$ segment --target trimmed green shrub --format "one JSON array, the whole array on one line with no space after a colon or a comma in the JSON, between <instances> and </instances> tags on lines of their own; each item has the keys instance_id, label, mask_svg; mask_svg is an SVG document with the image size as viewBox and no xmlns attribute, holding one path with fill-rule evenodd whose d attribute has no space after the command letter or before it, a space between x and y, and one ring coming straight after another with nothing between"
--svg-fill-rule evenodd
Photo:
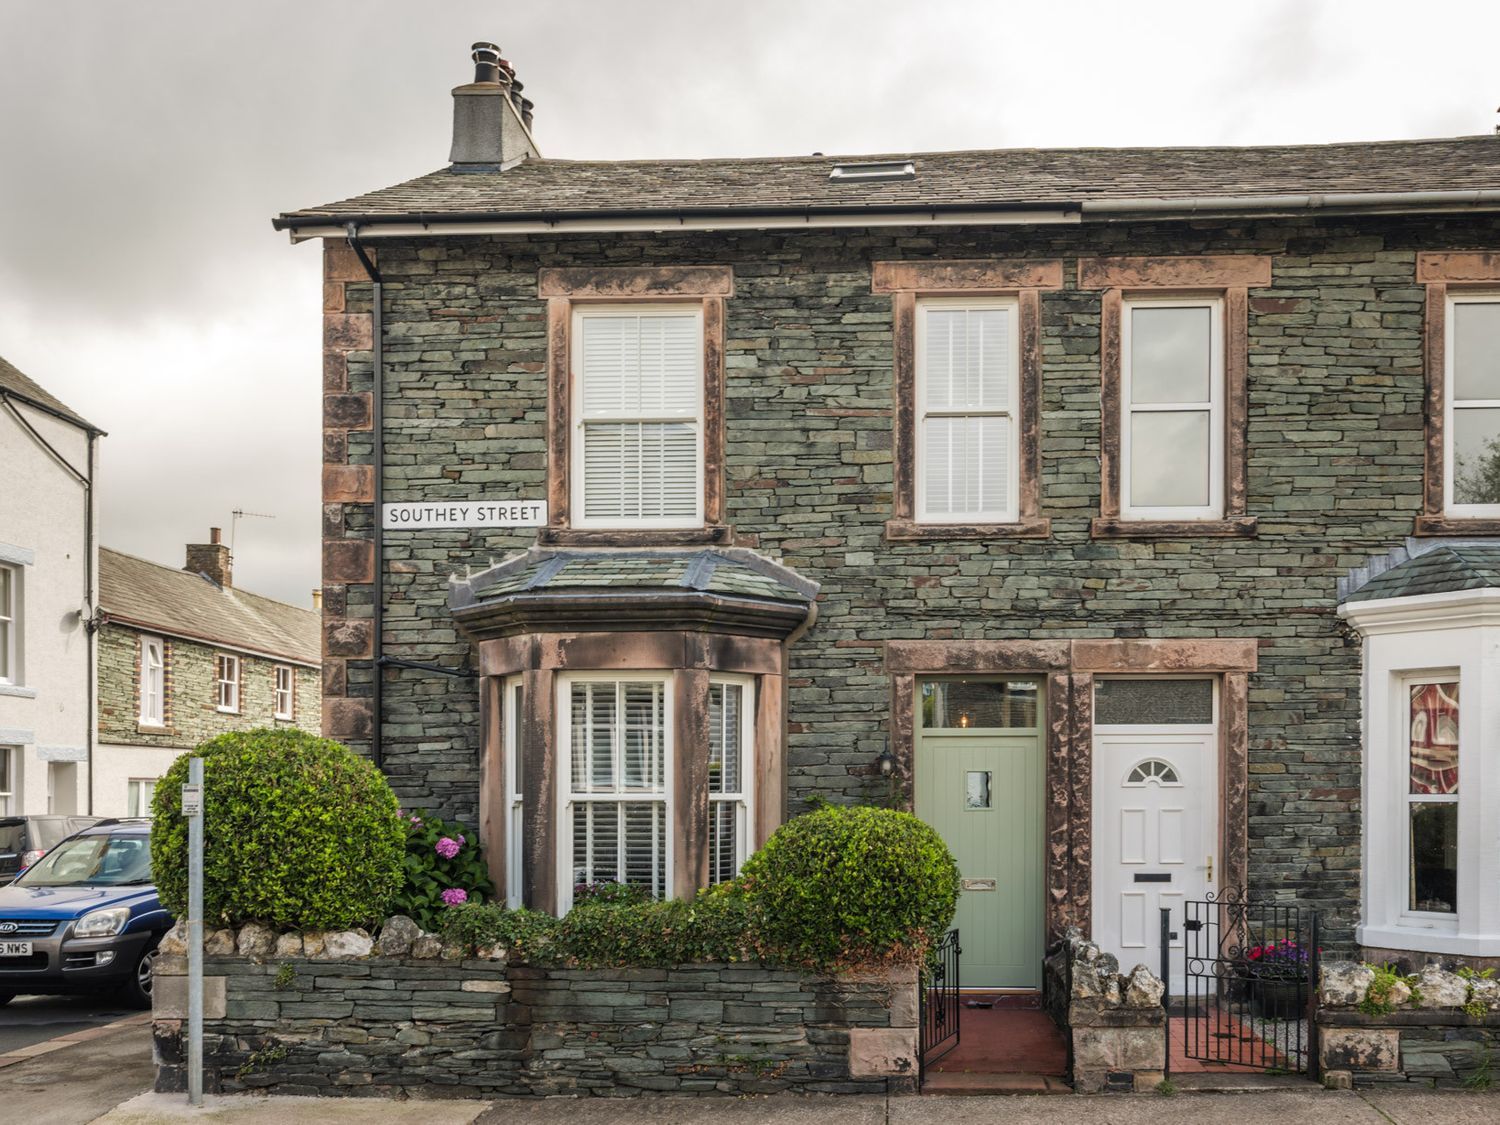
<instances>
[{"instance_id":1,"label":"trimmed green shrub","mask_svg":"<svg viewBox=\"0 0 1500 1125\"><path fill-rule=\"evenodd\" d=\"M749 908L742 896L715 888L690 900L628 901L623 896L597 897L577 905L562 920L531 910L507 910L493 904L457 906L443 914L443 929L446 936L470 949L490 944L506 946L515 960L542 965L564 965L589 968L629 966L657 967L696 962L737 962L757 955L751 936Z\"/></svg>"},{"instance_id":2,"label":"trimmed green shrub","mask_svg":"<svg viewBox=\"0 0 1500 1125\"><path fill-rule=\"evenodd\" d=\"M398 813L405 830L404 881L390 904L390 912L409 916L425 930L434 930L445 912L453 906L465 903L481 903L493 896L493 889L476 833L459 822L442 820L421 809L407 813Z\"/></svg>"},{"instance_id":3,"label":"trimmed green shrub","mask_svg":"<svg viewBox=\"0 0 1500 1125\"><path fill-rule=\"evenodd\" d=\"M180 787L187 779L190 756L204 759L204 919L225 924L257 921L279 928L322 930L373 924L382 919L401 881L405 835L394 795L377 769L341 744L295 730L261 729L221 735L177 759L155 789L151 838L155 881L164 906L179 917L187 915L187 822L181 815Z\"/></svg>"},{"instance_id":4,"label":"trimmed green shrub","mask_svg":"<svg viewBox=\"0 0 1500 1125\"><path fill-rule=\"evenodd\" d=\"M951 923L961 881L955 860L936 831L911 814L882 808L828 806L792 819L777 830L744 867L741 878L761 943L781 960L823 967L889 960L914 962Z\"/></svg>"}]
</instances>

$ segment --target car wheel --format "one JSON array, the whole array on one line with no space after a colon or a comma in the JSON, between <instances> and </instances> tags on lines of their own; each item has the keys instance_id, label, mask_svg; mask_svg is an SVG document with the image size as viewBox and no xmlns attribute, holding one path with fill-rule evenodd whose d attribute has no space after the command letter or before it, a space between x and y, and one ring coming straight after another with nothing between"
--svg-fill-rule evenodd
<instances>
[{"instance_id":1,"label":"car wheel","mask_svg":"<svg viewBox=\"0 0 1500 1125\"><path fill-rule=\"evenodd\" d=\"M125 982L122 989L125 1000L133 1006L140 1008L150 1008L152 1001L152 969L159 955L159 948L153 945L141 954L130 977Z\"/></svg>"}]
</instances>

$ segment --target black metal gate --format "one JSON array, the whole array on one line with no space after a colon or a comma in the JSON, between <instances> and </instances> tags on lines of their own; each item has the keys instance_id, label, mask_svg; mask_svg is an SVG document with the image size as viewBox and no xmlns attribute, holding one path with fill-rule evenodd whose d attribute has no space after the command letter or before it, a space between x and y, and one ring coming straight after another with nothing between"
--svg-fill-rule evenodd
<instances>
[{"instance_id":1,"label":"black metal gate","mask_svg":"<svg viewBox=\"0 0 1500 1125\"><path fill-rule=\"evenodd\" d=\"M919 983L920 1019L919 1069L923 1078L927 1067L958 1046L960 1017L959 930L949 930L931 949Z\"/></svg>"},{"instance_id":2,"label":"black metal gate","mask_svg":"<svg viewBox=\"0 0 1500 1125\"><path fill-rule=\"evenodd\" d=\"M1283 1073L1307 1073L1316 1077L1317 1057L1315 1011L1320 949L1318 912L1290 906L1250 903L1231 893L1184 903L1182 918L1173 920L1170 910L1162 909L1161 961L1163 978L1168 981L1167 1059L1170 1065L1175 1035L1185 1058ZM1173 979L1169 945L1180 933L1183 957L1181 978Z\"/></svg>"}]
</instances>

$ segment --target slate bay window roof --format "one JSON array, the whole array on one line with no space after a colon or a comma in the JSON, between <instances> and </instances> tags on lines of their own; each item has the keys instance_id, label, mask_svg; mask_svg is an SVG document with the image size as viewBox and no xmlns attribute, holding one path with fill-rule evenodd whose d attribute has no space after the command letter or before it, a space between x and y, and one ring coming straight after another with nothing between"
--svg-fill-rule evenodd
<instances>
[{"instance_id":1,"label":"slate bay window roof","mask_svg":"<svg viewBox=\"0 0 1500 1125\"><path fill-rule=\"evenodd\" d=\"M1409 557L1365 578L1344 597L1344 602L1359 602L1493 588L1500 588L1500 542L1443 544Z\"/></svg>"},{"instance_id":2,"label":"slate bay window roof","mask_svg":"<svg viewBox=\"0 0 1500 1125\"><path fill-rule=\"evenodd\" d=\"M635 630L661 622L673 628L694 628L762 636L786 636L811 617L819 585L756 553L742 549L683 551L556 551L536 548L450 584L450 608L463 627L478 639L538 628L585 628L596 631Z\"/></svg>"},{"instance_id":3,"label":"slate bay window roof","mask_svg":"<svg viewBox=\"0 0 1500 1125\"><path fill-rule=\"evenodd\" d=\"M375 234L391 223L435 228L464 223L561 223L572 220L636 218L668 227L687 218L786 221L791 217L839 216L870 220L1011 213L1011 220L1101 217L1140 212L1182 215L1241 210L1289 212L1321 207L1419 210L1479 206L1500 210L1500 138L1482 135L1456 138L1286 146L1138 148L1006 149L873 156L621 161L530 159L504 171L457 173L448 168L380 190L279 216L273 224L303 238L337 233L350 221ZM836 166L910 162L912 177L868 179L830 178Z\"/></svg>"}]
</instances>

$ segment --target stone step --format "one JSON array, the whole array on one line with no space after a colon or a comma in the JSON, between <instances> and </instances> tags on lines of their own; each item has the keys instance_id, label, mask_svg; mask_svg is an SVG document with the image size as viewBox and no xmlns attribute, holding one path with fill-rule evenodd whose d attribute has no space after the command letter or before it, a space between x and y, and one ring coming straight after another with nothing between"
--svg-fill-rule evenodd
<instances>
[{"instance_id":1,"label":"stone step","mask_svg":"<svg viewBox=\"0 0 1500 1125\"><path fill-rule=\"evenodd\" d=\"M1061 1078L1045 1075L1012 1073L1006 1074L952 1073L934 1072L924 1077L922 1094L961 1095L1053 1094L1067 1094L1073 1091Z\"/></svg>"}]
</instances>

